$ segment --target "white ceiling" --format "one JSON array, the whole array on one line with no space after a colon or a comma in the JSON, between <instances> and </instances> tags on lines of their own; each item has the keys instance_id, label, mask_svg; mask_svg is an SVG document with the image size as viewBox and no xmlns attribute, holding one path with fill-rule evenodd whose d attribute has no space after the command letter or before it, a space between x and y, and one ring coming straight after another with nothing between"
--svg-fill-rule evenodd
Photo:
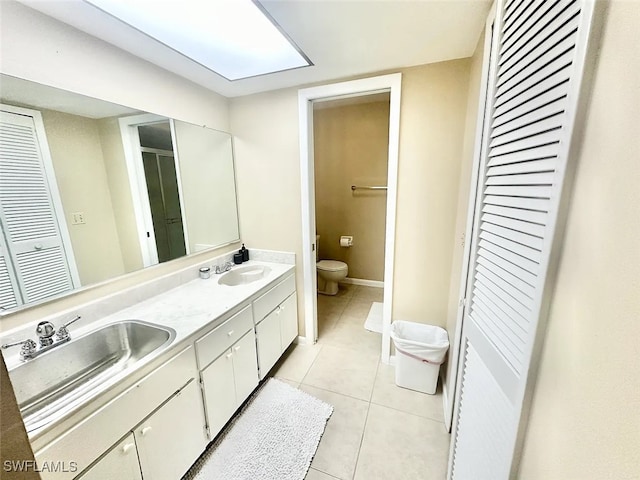
<instances>
[{"instance_id":1,"label":"white ceiling","mask_svg":"<svg viewBox=\"0 0 640 480\"><path fill-rule=\"evenodd\" d=\"M412 66L472 56L492 0L415 0L260 0L264 8L314 64L314 66L230 82L114 18L103 13L82 0L55 1L21 0L24 4L121 48L133 54L225 96L232 97L305 84L322 82Z\"/></svg>"}]
</instances>

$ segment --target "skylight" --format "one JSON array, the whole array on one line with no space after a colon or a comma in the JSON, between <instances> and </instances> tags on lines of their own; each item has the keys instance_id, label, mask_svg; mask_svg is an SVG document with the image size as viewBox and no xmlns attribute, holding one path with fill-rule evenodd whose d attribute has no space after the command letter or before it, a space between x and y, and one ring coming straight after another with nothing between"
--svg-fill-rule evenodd
<instances>
[{"instance_id":1,"label":"skylight","mask_svg":"<svg viewBox=\"0 0 640 480\"><path fill-rule=\"evenodd\" d=\"M311 65L308 60L272 22L252 0L84 0L91 4L229 80L235 80Z\"/></svg>"}]
</instances>

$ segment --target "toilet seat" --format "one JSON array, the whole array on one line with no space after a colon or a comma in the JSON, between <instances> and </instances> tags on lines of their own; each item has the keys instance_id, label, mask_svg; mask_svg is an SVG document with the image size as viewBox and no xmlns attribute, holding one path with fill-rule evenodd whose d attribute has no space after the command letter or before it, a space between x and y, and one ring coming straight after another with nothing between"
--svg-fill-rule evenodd
<instances>
[{"instance_id":1,"label":"toilet seat","mask_svg":"<svg viewBox=\"0 0 640 480\"><path fill-rule=\"evenodd\" d=\"M348 269L348 265L344 262L333 260L320 260L317 264L317 269L330 272L336 272Z\"/></svg>"}]
</instances>

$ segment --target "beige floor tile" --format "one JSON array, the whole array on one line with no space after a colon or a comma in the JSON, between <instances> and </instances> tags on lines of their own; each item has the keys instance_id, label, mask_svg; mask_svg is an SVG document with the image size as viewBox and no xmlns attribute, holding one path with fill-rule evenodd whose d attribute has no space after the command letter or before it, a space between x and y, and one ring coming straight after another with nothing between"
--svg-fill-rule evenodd
<instances>
[{"instance_id":1,"label":"beige floor tile","mask_svg":"<svg viewBox=\"0 0 640 480\"><path fill-rule=\"evenodd\" d=\"M349 302L343 310L342 313L343 316L361 318L363 323L364 323L371 308L372 301L370 300L358 299L357 297L353 297Z\"/></svg>"},{"instance_id":2,"label":"beige floor tile","mask_svg":"<svg viewBox=\"0 0 640 480\"><path fill-rule=\"evenodd\" d=\"M367 402L313 387L302 385L300 389L332 405L334 410L329 420L317 451L312 463L312 467L322 472L344 480L352 480L365 426L369 404Z\"/></svg>"},{"instance_id":3,"label":"beige floor tile","mask_svg":"<svg viewBox=\"0 0 640 480\"><path fill-rule=\"evenodd\" d=\"M285 355L279 360L278 364L273 370L275 378L276 377L290 380L294 382L300 383L307 373L322 348L321 344L309 345L295 344L290 347Z\"/></svg>"},{"instance_id":4,"label":"beige floor tile","mask_svg":"<svg viewBox=\"0 0 640 480\"><path fill-rule=\"evenodd\" d=\"M395 367L381 363L378 369L371 402L381 405L435 420L444 423L442 396L440 389L433 395L422 393L399 387L395 383Z\"/></svg>"},{"instance_id":5,"label":"beige floor tile","mask_svg":"<svg viewBox=\"0 0 640 480\"><path fill-rule=\"evenodd\" d=\"M383 288L363 286L359 286L357 290L354 293L354 299L381 302L383 301Z\"/></svg>"},{"instance_id":6,"label":"beige floor tile","mask_svg":"<svg viewBox=\"0 0 640 480\"><path fill-rule=\"evenodd\" d=\"M300 383L281 377L275 377L277 380L287 384L295 388L299 388Z\"/></svg>"},{"instance_id":7,"label":"beige floor tile","mask_svg":"<svg viewBox=\"0 0 640 480\"><path fill-rule=\"evenodd\" d=\"M365 330L362 323L343 322L342 318L332 329L328 330L324 336L319 336L319 343L356 350L363 350L375 354L381 355L381 345L382 339L380 334Z\"/></svg>"},{"instance_id":8,"label":"beige floor tile","mask_svg":"<svg viewBox=\"0 0 640 480\"><path fill-rule=\"evenodd\" d=\"M446 431L443 424L403 412L371 403L363 440L358 459L355 480L384 480L400 478L404 480L443 480L446 474L450 436Z\"/></svg>"},{"instance_id":9,"label":"beige floor tile","mask_svg":"<svg viewBox=\"0 0 640 480\"><path fill-rule=\"evenodd\" d=\"M332 297L350 297L354 295L358 290L360 288L356 285L348 284L339 284L339 288L338 293L334 296Z\"/></svg>"},{"instance_id":10,"label":"beige floor tile","mask_svg":"<svg viewBox=\"0 0 640 480\"><path fill-rule=\"evenodd\" d=\"M338 298L319 295L318 298L317 307L318 315L323 315L334 314L336 313L341 314L350 301L351 299L347 297Z\"/></svg>"},{"instance_id":11,"label":"beige floor tile","mask_svg":"<svg viewBox=\"0 0 640 480\"><path fill-rule=\"evenodd\" d=\"M336 477L332 476L314 469L310 468L305 478L305 480L333 480L338 477Z\"/></svg>"},{"instance_id":12,"label":"beige floor tile","mask_svg":"<svg viewBox=\"0 0 640 480\"><path fill-rule=\"evenodd\" d=\"M330 313L326 313L322 314L319 312L317 317L318 321L318 337L321 338L325 334L334 328L337 323L341 317L341 312Z\"/></svg>"},{"instance_id":13,"label":"beige floor tile","mask_svg":"<svg viewBox=\"0 0 640 480\"><path fill-rule=\"evenodd\" d=\"M373 389L378 363L379 355L375 353L354 349L336 347L326 344L322 344L322 348L302 382L304 385L309 385L369 401Z\"/></svg>"}]
</instances>

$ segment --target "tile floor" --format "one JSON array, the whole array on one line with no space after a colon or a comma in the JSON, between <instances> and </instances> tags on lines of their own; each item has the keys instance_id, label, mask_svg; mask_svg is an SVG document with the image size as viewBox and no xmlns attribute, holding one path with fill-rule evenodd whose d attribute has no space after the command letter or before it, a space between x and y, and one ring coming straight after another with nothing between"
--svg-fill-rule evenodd
<instances>
[{"instance_id":1,"label":"tile floor","mask_svg":"<svg viewBox=\"0 0 640 480\"><path fill-rule=\"evenodd\" d=\"M446 474L450 437L444 426L441 394L428 395L396 387L394 379L394 368L379 362L381 335L364 330L363 324L373 301L382 302L382 289L350 285L341 286L339 293L332 297L320 295L318 299L318 318L319 340L315 346L293 345L272 371L273 375L333 405L334 409L306 479L311 480L356 479L443 480Z\"/></svg>"}]
</instances>

